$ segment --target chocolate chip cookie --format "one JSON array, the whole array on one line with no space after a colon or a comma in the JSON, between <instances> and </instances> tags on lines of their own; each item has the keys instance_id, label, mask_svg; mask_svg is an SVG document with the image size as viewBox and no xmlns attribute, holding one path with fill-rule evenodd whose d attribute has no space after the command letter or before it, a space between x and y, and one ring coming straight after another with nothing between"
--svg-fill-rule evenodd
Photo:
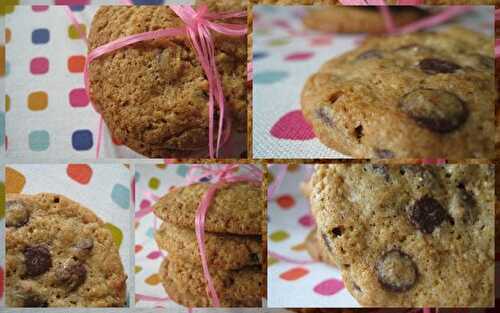
<instances>
[{"instance_id":1,"label":"chocolate chip cookie","mask_svg":"<svg viewBox=\"0 0 500 313\"><path fill-rule=\"evenodd\" d=\"M211 275L214 282L214 286L220 299L222 307L262 307L261 297L266 284L265 279L266 275L261 270L260 266L249 267L235 271L226 271L210 268ZM162 279L163 285L169 296L175 301L190 307L211 307L211 301L206 292L206 282L200 266L193 266L180 260L170 259L165 259L162 264L160 270L160 275Z\"/></svg>"},{"instance_id":2,"label":"chocolate chip cookie","mask_svg":"<svg viewBox=\"0 0 500 313\"><path fill-rule=\"evenodd\" d=\"M169 157L207 157L209 117L208 110L209 90L208 81L188 37L184 35L146 41L125 47L100 57L89 65L90 97L96 108L100 112L113 136L133 150L148 157L162 158ZM143 32L169 28L177 28L186 26L168 6L101 6L93 18L89 36L89 51L116 39ZM215 58L225 97L226 114L232 118L233 131L245 132L247 123L247 96L246 92L247 66L246 36L232 37L214 32Z\"/></svg>"},{"instance_id":3,"label":"chocolate chip cookie","mask_svg":"<svg viewBox=\"0 0 500 313\"><path fill-rule=\"evenodd\" d=\"M118 251L111 234L104 226L103 222L90 210L71 200L60 195L44 193L35 195L18 195L8 194L6 204L6 305L12 307L125 307L126 297L126 275Z\"/></svg>"},{"instance_id":4,"label":"chocolate chip cookie","mask_svg":"<svg viewBox=\"0 0 500 313\"><path fill-rule=\"evenodd\" d=\"M386 165L364 164L317 165L313 178L312 208L319 230L326 239L326 246L342 272L342 276L349 292L364 306L424 307L485 307L494 305L494 206L495 202L494 185L494 169L492 165Z\"/></svg>"},{"instance_id":5,"label":"chocolate chip cookie","mask_svg":"<svg viewBox=\"0 0 500 313\"><path fill-rule=\"evenodd\" d=\"M239 183L224 183L218 188L206 214L205 229L208 232L214 232L241 235L260 235L262 230L261 226L264 221L265 204L264 195L260 186L250 183L243 182ZM155 215L161 219L170 223L183 227L194 229L195 217L198 206L203 196L210 186L210 184L200 183L187 186L175 188L156 202L153 207Z\"/></svg>"},{"instance_id":6,"label":"chocolate chip cookie","mask_svg":"<svg viewBox=\"0 0 500 313\"><path fill-rule=\"evenodd\" d=\"M205 232L205 245L207 257L207 263L210 268L217 268L227 270L238 269L247 266L258 266L262 264L263 258L262 239L258 236L239 236ZM168 251L169 257L177 258L201 267L201 264L197 241L195 232L191 229L181 227L165 221L155 233L155 239L161 249Z\"/></svg>"},{"instance_id":7,"label":"chocolate chip cookie","mask_svg":"<svg viewBox=\"0 0 500 313\"><path fill-rule=\"evenodd\" d=\"M460 27L453 27L441 32L420 32L397 36L375 37L367 40L357 48L325 63L316 74L309 77L302 91L301 104L305 117L312 125L319 140L330 148L357 158L437 158L442 157L458 159L469 158L492 158L494 154L494 103L496 95L494 83L493 39Z\"/></svg>"},{"instance_id":8,"label":"chocolate chip cookie","mask_svg":"<svg viewBox=\"0 0 500 313\"><path fill-rule=\"evenodd\" d=\"M303 22L306 27L315 30L326 32L357 33L359 32L378 33L386 32L385 20L377 7L371 6L332 6L328 7L319 7L310 9L303 18ZM418 20L426 15L425 11L416 7L406 6L392 6L390 9L395 25L402 26Z\"/></svg>"}]
</instances>

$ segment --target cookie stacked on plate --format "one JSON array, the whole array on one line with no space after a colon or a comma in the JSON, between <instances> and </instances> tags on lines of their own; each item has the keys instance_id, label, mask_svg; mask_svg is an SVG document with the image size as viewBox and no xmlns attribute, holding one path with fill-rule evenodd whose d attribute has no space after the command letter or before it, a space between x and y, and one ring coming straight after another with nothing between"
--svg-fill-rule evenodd
<instances>
[{"instance_id":1,"label":"cookie stacked on plate","mask_svg":"<svg viewBox=\"0 0 500 313\"><path fill-rule=\"evenodd\" d=\"M224 183L218 188L208 208L205 221L205 241L207 264L222 307L261 307L261 299L265 292L264 254L262 237L265 220L265 199L262 187L250 183L243 182L239 183ZM153 206L155 215L164 221L155 234L155 238L160 248L168 251L168 257L163 261L159 271L163 285L170 298L182 305L190 307L209 307L213 305L210 297L207 293L207 283L202 270L202 264L195 232L195 217L200 201L209 188L211 184L199 183L173 189Z\"/></svg>"},{"instance_id":2,"label":"cookie stacked on plate","mask_svg":"<svg viewBox=\"0 0 500 313\"><path fill-rule=\"evenodd\" d=\"M317 223L322 244L340 269L347 289L363 306L421 307L426 306L469 307L486 307L494 304L494 240L495 168L490 164L417 165L352 164L333 164L329 165L317 165L313 178L311 197L311 208Z\"/></svg>"}]
</instances>

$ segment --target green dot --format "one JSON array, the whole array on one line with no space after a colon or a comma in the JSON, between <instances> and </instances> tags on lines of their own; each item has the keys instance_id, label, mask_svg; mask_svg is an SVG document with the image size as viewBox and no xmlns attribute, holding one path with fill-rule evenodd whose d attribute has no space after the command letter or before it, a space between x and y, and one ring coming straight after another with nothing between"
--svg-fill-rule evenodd
<instances>
[{"instance_id":1,"label":"green dot","mask_svg":"<svg viewBox=\"0 0 500 313\"><path fill-rule=\"evenodd\" d=\"M280 242L285 240L289 238L289 234L285 231L282 230L274 232L270 235L270 239L275 242Z\"/></svg>"},{"instance_id":2,"label":"green dot","mask_svg":"<svg viewBox=\"0 0 500 313\"><path fill-rule=\"evenodd\" d=\"M0 218L1 220L4 216L5 212L5 186L3 182L0 182Z\"/></svg>"},{"instance_id":3,"label":"green dot","mask_svg":"<svg viewBox=\"0 0 500 313\"><path fill-rule=\"evenodd\" d=\"M279 262L279 260L272 257L268 257L267 264L268 262L268 267L269 267Z\"/></svg>"},{"instance_id":4,"label":"green dot","mask_svg":"<svg viewBox=\"0 0 500 313\"><path fill-rule=\"evenodd\" d=\"M159 187L160 183L159 179L155 177L154 177L150 179L148 184L151 189L157 189Z\"/></svg>"},{"instance_id":5,"label":"green dot","mask_svg":"<svg viewBox=\"0 0 500 313\"><path fill-rule=\"evenodd\" d=\"M269 41L269 45L272 46L282 46L287 44L291 42L290 41L289 39L282 38L280 39L274 39Z\"/></svg>"}]
</instances>

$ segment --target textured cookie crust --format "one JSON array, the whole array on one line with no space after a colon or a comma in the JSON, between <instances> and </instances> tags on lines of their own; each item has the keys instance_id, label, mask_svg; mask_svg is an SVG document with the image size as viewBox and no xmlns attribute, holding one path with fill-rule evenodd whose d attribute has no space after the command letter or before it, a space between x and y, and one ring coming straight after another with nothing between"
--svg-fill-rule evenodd
<instances>
[{"instance_id":1,"label":"textured cookie crust","mask_svg":"<svg viewBox=\"0 0 500 313\"><path fill-rule=\"evenodd\" d=\"M356 49L330 60L321 67L319 71L308 79L303 89L301 103L305 117L312 123L315 133L324 144L343 153L359 158L406 158L447 157L456 159L471 158L491 158L494 154L494 102L496 95L494 84L493 42L482 35L459 27L454 27L442 32L422 32L390 37L376 37L368 40Z\"/></svg>"},{"instance_id":2,"label":"textured cookie crust","mask_svg":"<svg viewBox=\"0 0 500 313\"><path fill-rule=\"evenodd\" d=\"M386 28L384 20L379 10L375 7L336 6L329 7L311 8L303 18L303 22L306 27L311 29L326 32L331 32L354 33L360 32L377 33L385 32ZM409 6L393 6L391 9L392 16L396 25L400 26L408 24L425 16L425 11Z\"/></svg>"},{"instance_id":3,"label":"textured cookie crust","mask_svg":"<svg viewBox=\"0 0 500 313\"><path fill-rule=\"evenodd\" d=\"M494 305L494 170L492 165L448 165L440 166L352 164L317 165L313 180L312 210L317 222L319 230L328 239L327 247L332 251L331 255L341 269L345 285L353 296L364 306L435 307L484 307Z\"/></svg>"},{"instance_id":4,"label":"textured cookie crust","mask_svg":"<svg viewBox=\"0 0 500 313\"><path fill-rule=\"evenodd\" d=\"M262 241L259 236L246 236L224 235L215 233L205 232L205 244L207 255L207 262L210 268L214 268L226 270L238 269L247 266L261 266L263 259ZM196 236L194 230L177 226L174 224L164 222L155 234L155 238L160 248L168 251L169 256L177 259L181 259L193 264L201 266L200 258Z\"/></svg>"},{"instance_id":5,"label":"textured cookie crust","mask_svg":"<svg viewBox=\"0 0 500 313\"><path fill-rule=\"evenodd\" d=\"M222 306L225 307L262 307L261 297L264 289L266 276L262 271L260 267L249 267L236 271L226 271L210 269L212 278ZM160 275L162 279L163 285L169 296L176 302L188 307L211 307L211 301L206 292L206 282L202 272L201 267L191 265L180 260L170 259L165 259L162 263L160 270Z\"/></svg>"},{"instance_id":6,"label":"textured cookie crust","mask_svg":"<svg viewBox=\"0 0 500 313\"><path fill-rule=\"evenodd\" d=\"M208 139L208 82L192 47L186 36L159 39L135 44L98 58L89 65L89 72L91 100L102 115L113 136L134 150L148 157L172 157L205 156ZM94 17L89 34L89 46L90 50L119 38L143 32L161 29L182 27L184 24L168 6L101 6ZM233 119L234 128L245 131L247 111L246 91L247 63L246 37L230 37L218 34L213 34L216 49L215 53L217 65L226 99L226 107Z\"/></svg>"},{"instance_id":7,"label":"textured cookie crust","mask_svg":"<svg viewBox=\"0 0 500 313\"><path fill-rule=\"evenodd\" d=\"M260 186L248 183L231 183L229 184L224 184L217 190L206 215L205 228L206 232L213 232L246 235L260 235L262 231L262 226L265 208L264 194ZM174 189L157 201L153 207L155 215L163 220L176 225L193 229L195 225L195 217L197 209L203 195L211 185L200 183Z\"/></svg>"},{"instance_id":8,"label":"textured cookie crust","mask_svg":"<svg viewBox=\"0 0 500 313\"><path fill-rule=\"evenodd\" d=\"M35 195L7 195L6 213L6 305L12 307L117 307L125 306L126 296L126 277L117 248L109 231L103 227L104 223L90 210L67 198L54 194L43 193Z\"/></svg>"},{"instance_id":9,"label":"textured cookie crust","mask_svg":"<svg viewBox=\"0 0 500 313\"><path fill-rule=\"evenodd\" d=\"M334 261L330 254L325 245L321 243L322 238L321 237L321 233L317 231L316 226L309 234L306 238L305 243L305 247L312 259L329 264L329 265L336 266Z\"/></svg>"}]
</instances>

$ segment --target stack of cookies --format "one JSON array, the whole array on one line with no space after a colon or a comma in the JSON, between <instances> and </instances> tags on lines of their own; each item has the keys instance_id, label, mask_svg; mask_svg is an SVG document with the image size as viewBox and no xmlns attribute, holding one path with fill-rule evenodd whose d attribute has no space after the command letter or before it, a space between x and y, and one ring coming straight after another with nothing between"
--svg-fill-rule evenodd
<instances>
[{"instance_id":1,"label":"stack of cookies","mask_svg":"<svg viewBox=\"0 0 500 313\"><path fill-rule=\"evenodd\" d=\"M311 208L318 226L319 242L341 271L346 288L363 306L421 307L426 306L471 307L485 307L494 305L494 241L495 169L492 164L416 165L358 164L333 164L329 165L317 165L313 176L311 196Z\"/></svg>"},{"instance_id":2,"label":"stack of cookies","mask_svg":"<svg viewBox=\"0 0 500 313\"><path fill-rule=\"evenodd\" d=\"M222 184L217 190L206 214L205 227L205 243L208 267L222 307L260 307L265 288L264 254L262 240L265 209L265 198L261 187L250 183L243 182ZM164 221L155 234L155 238L160 248L168 251L168 257L161 263L160 274L163 285L170 298L182 305L190 307L209 307L213 305L210 297L207 293L207 283L202 271L202 266L195 231L195 215L200 202L210 185L202 183L176 188L160 199L153 207L155 215Z\"/></svg>"}]
</instances>

